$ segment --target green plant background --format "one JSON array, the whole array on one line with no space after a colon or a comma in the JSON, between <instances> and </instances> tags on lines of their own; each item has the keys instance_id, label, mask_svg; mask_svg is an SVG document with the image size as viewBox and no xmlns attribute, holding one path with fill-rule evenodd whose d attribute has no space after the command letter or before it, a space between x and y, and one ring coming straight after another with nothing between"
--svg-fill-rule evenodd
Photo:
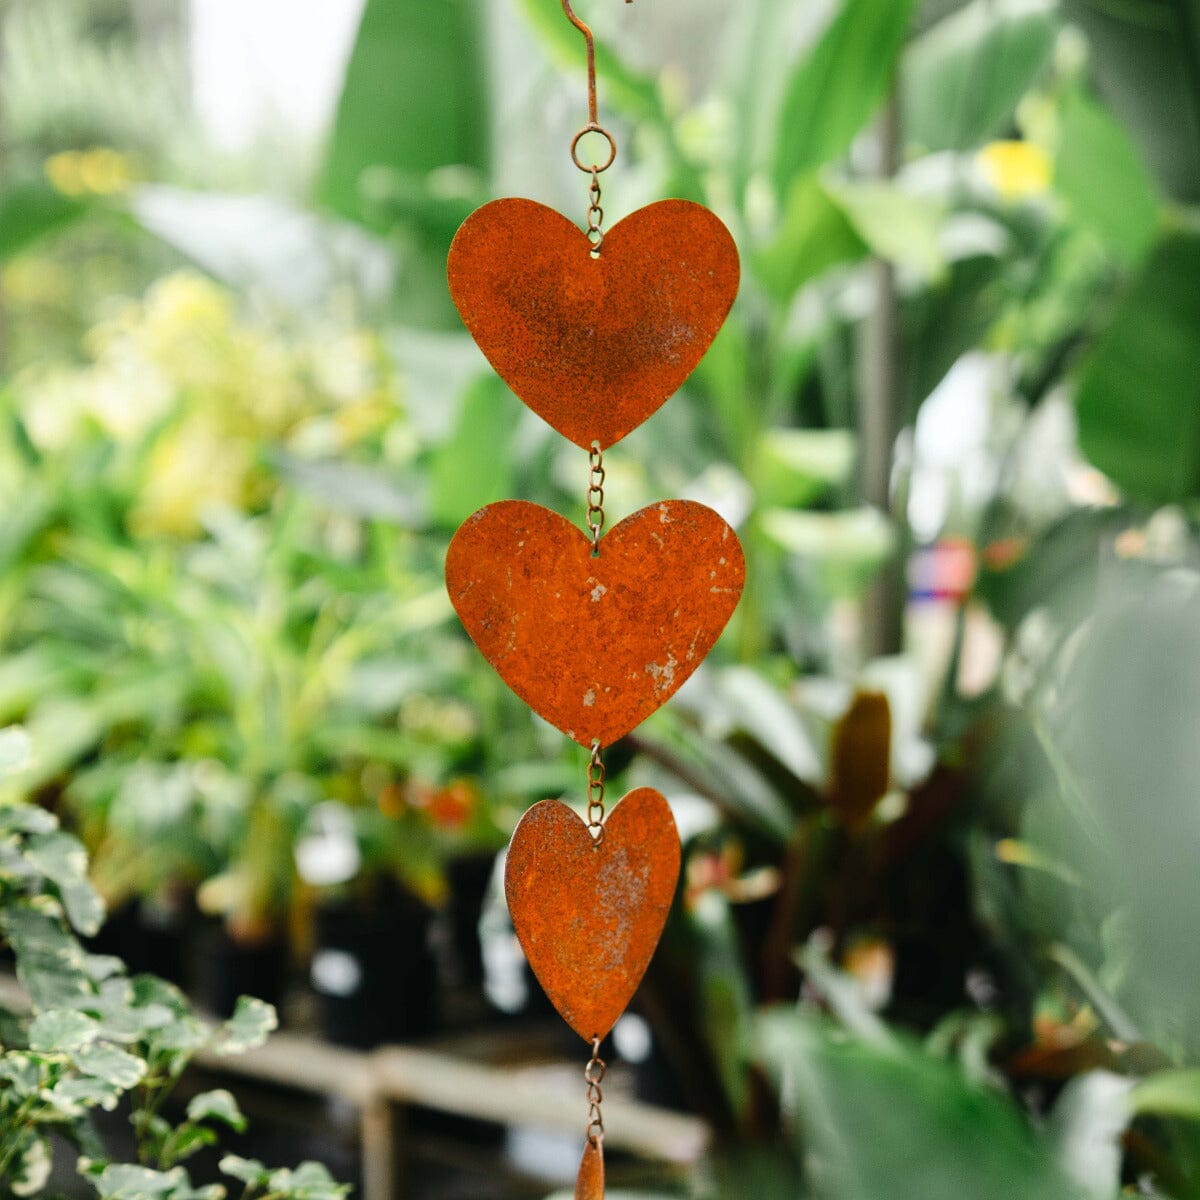
<instances>
[{"instance_id":1,"label":"green plant background","mask_svg":"<svg viewBox=\"0 0 1200 1200\"><path fill-rule=\"evenodd\" d=\"M1200 14L1193 0L835 0L653 5L592 5L603 111L623 149L604 182L608 221L666 194L708 203L739 241L744 285L728 324L682 393L608 456L612 519L664 495L692 495L736 516L750 566L746 595L703 678L622 745L613 771L682 798L690 813L682 889L640 1002L690 1098L719 1134L695 1195L856 1198L1199 1196L1200 658ZM284 924L313 899L293 854L322 803L349 811L364 864L350 888L393 877L433 904L446 899L445 863L469 849L498 849L529 802L577 792L584 762L506 693L457 627L440 579L445 546L456 524L486 501L517 495L581 515L585 465L495 380L457 321L442 274L448 240L472 207L495 194L526 193L582 217L587 195L564 150L583 115L582 43L551 0L368 0L327 139L318 150L281 139L238 157L207 145L173 59L176 10L162 2L154 54L126 4L6 5L0 233L5 324L0 405L0 725L20 721L37 751L4 785L10 798L59 811L92 854L93 880L109 904L185 887L244 937ZM906 559L934 542L972 549L977 570L962 599L904 601ZM986 429L956 461L928 459L930 440L974 403ZM935 528L919 515L930 488L942 497Z\"/></svg>"}]
</instances>

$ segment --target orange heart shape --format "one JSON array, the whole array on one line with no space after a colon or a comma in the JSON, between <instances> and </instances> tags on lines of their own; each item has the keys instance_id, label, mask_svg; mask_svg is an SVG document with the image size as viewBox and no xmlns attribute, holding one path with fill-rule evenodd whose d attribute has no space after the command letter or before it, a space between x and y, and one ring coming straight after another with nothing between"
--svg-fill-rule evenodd
<instances>
[{"instance_id":1,"label":"orange heart shape","mask_svg":"<svg viewBox=\"0 0 1200 1200\"><path fill-rule=\"evenodd\" d=\"M700 664L718 638L740 598L745 576L744 556L734 530L714 511L692 501L670 500L651 505L626 518L601 539L597 558L588 537L558 514L526 501L510 500L489 505L473 514L457 531L447 553L446 579L449 596L471 638L512 690L545 719L584 746L611 744L664 704Z\"/></svg>"},{"instance_id":2,"label":"orange heart shape","mask_svg":"<svg viewBox=\"0 0 1200 1200\"><path fill-rule=\"evenodd\" d=\"M740 267L734 240L720 220L706 208L686 200L663 200L636 211L606 233L600 254L593 258L586 234L555 210L526 199L502 199L486 204L467 218L452 241L447 266L450 291L463 321L495 370L527 405L563 435L587 450L595 440L606 450L652 415L679 387L702 358L726 318L738 290Z\"/></svg>"},{"instance_id":3,"label":"orange heart shape","mask_svg":"<svg viewBox=\"0 0 1200 1200\"><path fill-rule=\"evenodd\" d=\"M526 956L544 990L564 1019L586 1041L606 1036L632 998L653 956L673 899L680 869L680 842L667 800L653 788L640 788L626 794L604 822L602 839L596 843L584 822L566 805L556 800L539 801L523 816L513 836L506 859L505 892L514 927Z\"/></svg>"}]
</instances>

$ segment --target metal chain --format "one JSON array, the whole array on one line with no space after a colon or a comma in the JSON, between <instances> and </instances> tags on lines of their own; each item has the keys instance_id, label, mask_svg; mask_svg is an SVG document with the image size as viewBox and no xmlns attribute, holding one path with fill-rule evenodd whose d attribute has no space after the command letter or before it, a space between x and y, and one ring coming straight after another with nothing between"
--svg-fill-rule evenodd
<instances>
[{"instance_id":1,"label":"metal chain","mask_svg":"<svg viewBox=\"0 0 1200 1200\"><path fill-rule=\"evenodd\" d=\"M588 801L587 806L587 825L597 847L603 841L605 809L605 785L606 773L601 753L601 746L598 740L593 742L590 759L586 769Z\"/></svg>"},{"instance_id":2,"label":"metal chain","mask_svg":"<svg viewBox=\"0 0 1200 1200\"><path fill-rule=\"evenodd\" d=\"M599 179L599 167L593 163L591 170L591 182L589 188L590 201L587 216L587 228L586 235L590 244L593 257L598 256L604 239L603 223L604 211L601 205L601 187Z\"/></svg>"},{"instance_id":3,"label":"metal chain","mask_svg":"<svg viewBox=\"0 0 1200 1200\"><path fill-rule=\"evenodd\" d=\"M589 485L587 491L587 526L590 531L594 557L600 556L599 544L601 532L605 523L604 502L604 492L605 470L603 464L603 452L598 442L594 441L589 452Z\"/></svg>"},{"instance_id":4,"label":"metal chain","mask_svg":"<svg viewBox=\"0 0 1200 1200\"><path fill-rule=\"evenodd\" d=\"M586 1131L587 1142L599 1149L604 1137L604 1128L601 1111L603 1096L601 1085L606 1072L606 1064L599 1056L601 1039L597 1036L592 1039L592 1055L584 1071L584 1077L587 1084L587 1095L589 1110Z\"/></svg>"}]
</instances>

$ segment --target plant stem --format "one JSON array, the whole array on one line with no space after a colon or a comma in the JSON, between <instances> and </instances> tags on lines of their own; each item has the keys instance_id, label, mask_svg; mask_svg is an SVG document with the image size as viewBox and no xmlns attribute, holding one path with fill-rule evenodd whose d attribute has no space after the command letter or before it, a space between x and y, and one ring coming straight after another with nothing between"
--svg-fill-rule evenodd
<instances>
[{"instance_id":1,"label":"plant stem","mask_svg":"<svg viewBox=\"0 0 1200 1200\"><path fill-rule=\"evenodd\" d=\"M886 513L891 512L891 479L894 448L900 425L903 392L901 371L898 299L894 267L888 261L876 260L872 265L874 302L860 329L860 376L858 389L858 420L861 441L860 488L863 501ZM904 585L901 555L897 551L881 571L864 600L863 625L863 652L867 658L896 653L902 648L903 630ZM879 122L877 175L884 180L895 176L900 144L898 85L894 79ZM893 513L898 522L903 523L904 513Z\"/></svg>"}]
</instances>

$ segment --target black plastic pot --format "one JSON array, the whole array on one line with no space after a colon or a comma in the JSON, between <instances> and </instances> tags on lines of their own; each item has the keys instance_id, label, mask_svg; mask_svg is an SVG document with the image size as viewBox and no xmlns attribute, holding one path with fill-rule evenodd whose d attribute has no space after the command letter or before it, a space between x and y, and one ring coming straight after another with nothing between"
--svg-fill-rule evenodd
<instances>
[{"instance_id":1,"label":"black plastic pot","mask_svg":"<svg viewBox=\"0 0 1200 1200\"><path fill-rule=\"evenodd\" d=\"M288 960L286 939L279 933L252 940L239 940L232 937L223 922L215 921L202 930L199 940L194 991L201 1005L219 1018L232 1015L239 996L250 995L278 1007L283 999Z\"/></svg>"},{"instance_id":2,"label":"black plastic pot","mask_svg":"<svg viewBox=\"0 0 1200 1200\"><path fill-rule=\"evenodd\" d=\"M447 870L450 897L446 912L451 956L451 984L474 991L481 989L484 976L480 923L482 908L494 870L496 855L491 851L456 858L448 863Z\"/></svg>"},{"instance_id":3,"label":"black plastic pot","mask_svg":"<svg viewBox=\"0 0 1200 1200\"><path fill-rule=\"evenodd\" d=\"M316 945L308 977L318 1000L318 1022L323 1037L337 1044L366 1048L386 1042L411 1040L432 1032L437 1023L437 969L429 943L432 910L407 893L389 892L375 907L365 908L349 903L330 903L317 910Z\"/></svg>"},{"instance_id":4,"label":"black plastic pot","mask_svg":"<svg viewBox=\"0 0 1200 1200\"><path fill-rule=\"evenodd\" d=\"M194 911L190 903L183 900L166 902L144 898L131 901L113 910L98 933L87 942L92 953L114 955L124 962L130 974L151 973L178 984L185 983L190 938L194 931Z\"/></svg>"}]
</instances>

